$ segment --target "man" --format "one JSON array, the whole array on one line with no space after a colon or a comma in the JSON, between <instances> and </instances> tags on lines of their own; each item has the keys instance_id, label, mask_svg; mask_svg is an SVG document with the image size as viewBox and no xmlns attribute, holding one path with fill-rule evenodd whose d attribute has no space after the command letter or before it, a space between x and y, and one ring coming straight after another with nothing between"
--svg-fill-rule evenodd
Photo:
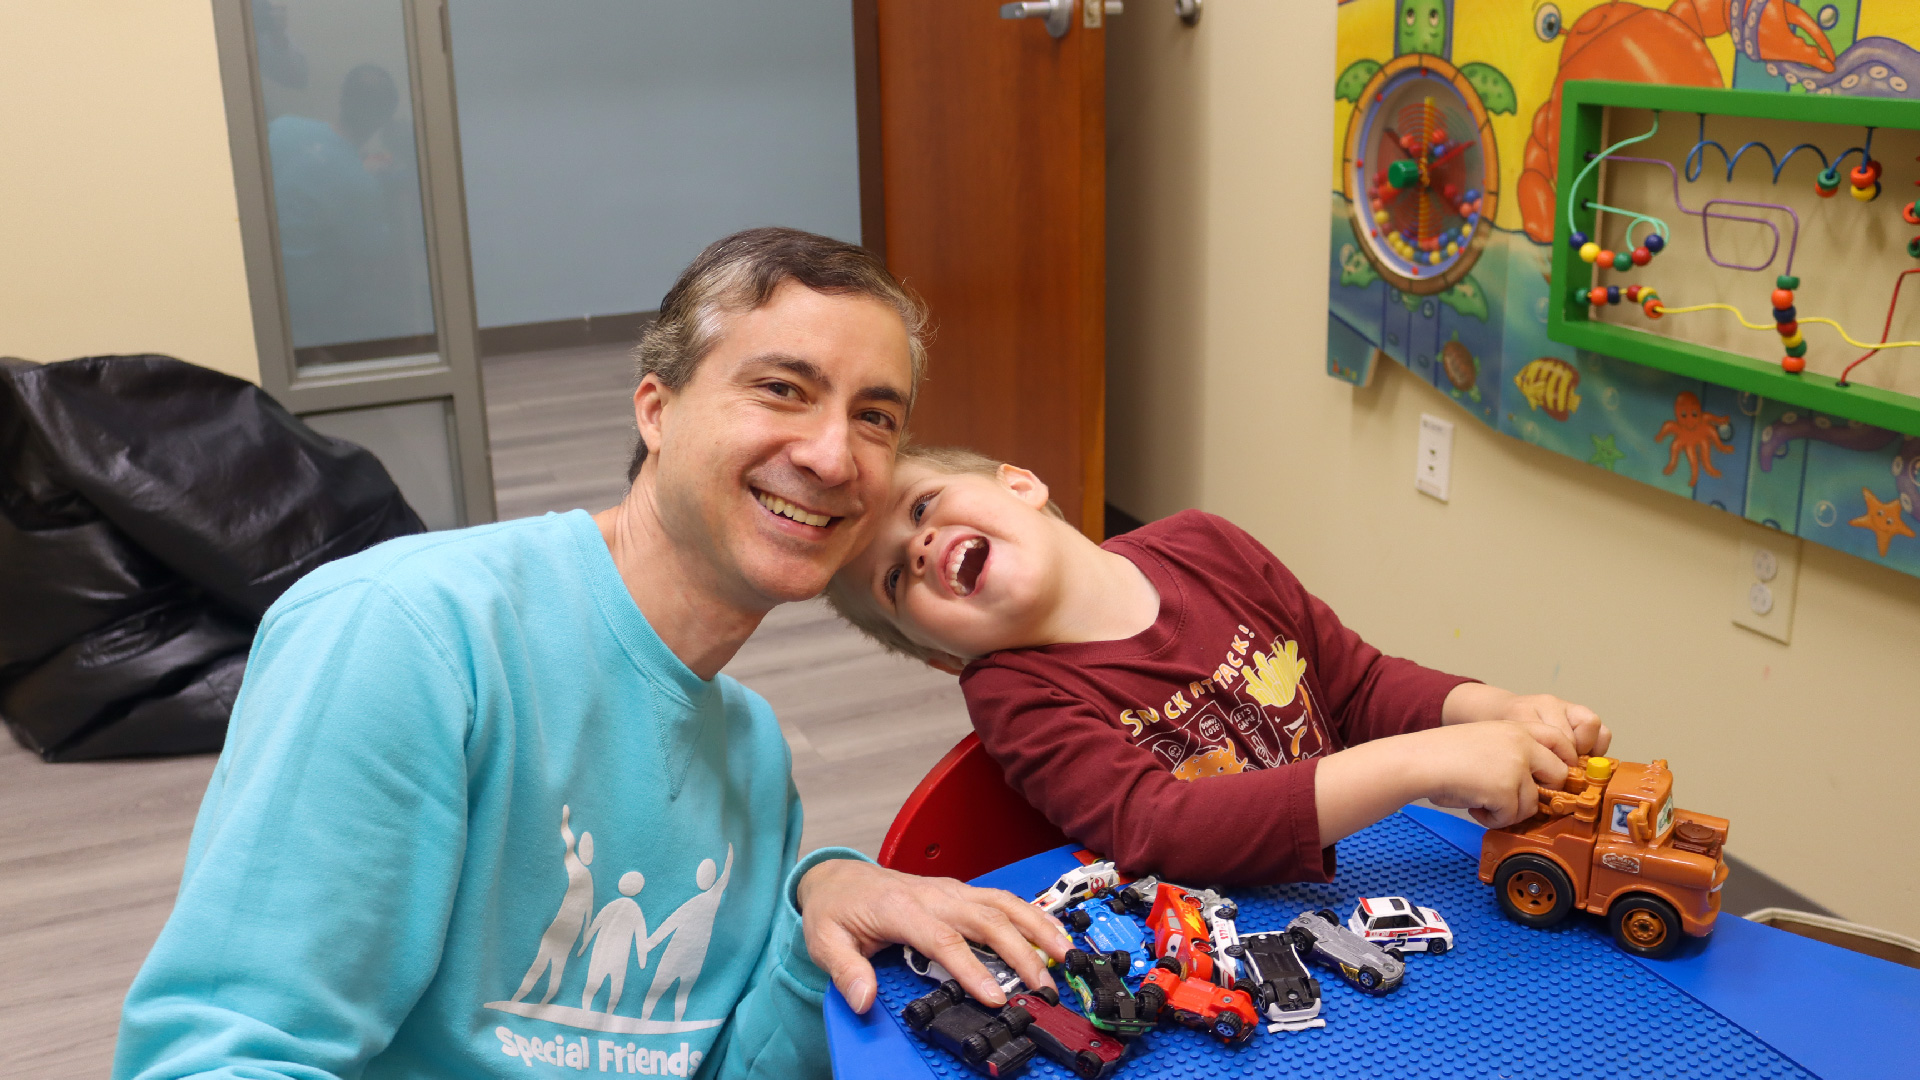
<instances>
[{"instance_id":1,"label":"man","mask_svg":"<svg viewBox=\"0 0 1920 1080\"><path fill-rule=\"evenodd\" d=\"M641 441L631 490L619 506L398 540L322 568L291 589L262 622L227 744L198 818L177 906L126 1001L115 1075L424 1076L580 1071L788 1077L826 1074L820 1003L829 975L862 1012L875 998L870 952L893 940L928 950L988 1002L1004 997L964 945L968 938L996 946L1031 983L1049 981L1029 942L1062 956L1065 931L1011 895L884 871L844 848L798 856L801 819L786 747L766 703L718 673L773 605L816 595L877 524L922 361L920 308L866 251L820 237L772 228L733 235L704 251L675 284L638 350L644 375L634 398ZM645 877L643 916L678 939L638 977L678 980L673 1017L567 1005L606 964L578 965L593 911L629 873Z\"/></svg>"}]
</instances>

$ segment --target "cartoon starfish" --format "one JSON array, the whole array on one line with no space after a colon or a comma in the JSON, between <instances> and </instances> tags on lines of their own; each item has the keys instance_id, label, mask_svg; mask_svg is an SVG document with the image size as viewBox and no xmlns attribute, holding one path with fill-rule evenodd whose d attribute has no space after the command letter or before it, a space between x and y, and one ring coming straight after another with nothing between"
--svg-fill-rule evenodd
<instances>
[{"instance_id":1,"label":"cartoon starfish","mask_svg":"<svg viewBox=\"0 0 1920 1080\"><path fill-rule=\"evenodd\" d=\"M1903 535L1912 539L1916 535L1913 529L1903 520L1901 503L1898 498L1882 502L1867 488L1862 488L1862 494L1866 502L1867 510L1863 515L1849 521L1850 525L1869 530L1875 534L1879 555L1884 558L1887 554L1890 542L1894 535Z\"/></svg>"},{"instance_id":2,"label":"cartoon starfish","mask_svg":"<svg viewBox=\"0 0 1920 1080\"><path fill-rule=\"evenodd\" d=\"M1590 435L1594 445L1594 454L1587 459L1588 463L1613 471L1616 462L1623 459L1626 455L1616 447L1614 434L1600 435Z\"/></svg>"}]
</instances>

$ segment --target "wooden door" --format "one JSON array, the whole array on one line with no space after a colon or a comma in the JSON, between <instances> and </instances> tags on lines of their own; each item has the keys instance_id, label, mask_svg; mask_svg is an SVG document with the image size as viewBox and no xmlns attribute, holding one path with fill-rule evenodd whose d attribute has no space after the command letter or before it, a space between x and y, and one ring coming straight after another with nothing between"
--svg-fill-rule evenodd
<instances>
[{"instance_id":1,"label":"wooden door","mask_svg":"<svg viewBox=\"0 0 1920 1080\"><path fill-rule=\"evenodd\" d=\"M1044 478L1069 520L1095 539L1101 538L1104 498L1104 19L1099 0L1074 6L1062 37L1051 37L1042 18L1002 19L998 0L870 0L856 4L856 53L862 77L863 194L868 245L882 251L892 271L926 299L935 319L929 371L910 426L922 443L963 445L1031 469Z\"/></svg>"}]
</instances>

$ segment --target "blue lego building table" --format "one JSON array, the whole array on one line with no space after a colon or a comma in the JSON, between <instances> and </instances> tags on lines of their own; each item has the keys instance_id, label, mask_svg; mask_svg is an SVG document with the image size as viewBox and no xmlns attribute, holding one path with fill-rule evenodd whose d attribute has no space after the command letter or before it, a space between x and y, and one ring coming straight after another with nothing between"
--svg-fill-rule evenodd
<instances>
[{"instance_id":1,"label":"blue lego building table","mask_svg":"<svg viewBox=\"0 0 1920 1080\"><path fill-rule=\"evenodd\" d=\"M1125 1080L1167 1077L1413 1078L1522 1076L1532 1078L1819 1078L1920 1076L1920 972L1724 915L1708 943L1690 940L1667 961L1638 960L1616 949L1599 918L1579 915L1555 930L1529 930L1506 919L1476 873L1482 831L1470 822L1421 808L1411 808L1341 842L1335 882L1233 890L1241 933L1281 929L1299 911L1332 907L1343 919L1362 895L1401 895L1442 912L1457 936L1456 949L1442 956L1408 955L1406 983L1384 998L1368 997L1320 969L1325 1029L1257 1034L1245 1045L1229 1049L1205 1033L1167 1025L1134 1042L1117 1075ZM902 1026L897 1013L932 984L908 971L893 948L876 955L879 1001L863 1018L830 989L825 1015L838 1080L960 1080L978 1075ZM1065 846L985 875L975 883L1032 896L1075 862ZM1047 1080L1072 1074L1050 1059L1036 1057L1025 1075Z\"/></svg>"}]
</instances>

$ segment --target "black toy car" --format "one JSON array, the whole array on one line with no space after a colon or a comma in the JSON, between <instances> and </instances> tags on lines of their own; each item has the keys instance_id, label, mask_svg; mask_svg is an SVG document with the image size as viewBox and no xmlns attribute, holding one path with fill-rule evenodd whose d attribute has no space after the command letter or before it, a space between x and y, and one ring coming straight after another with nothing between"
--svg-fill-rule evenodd
<instances>
[{"instance_id":1,"label":"black toy car","mask_svg":"<svg viewBox=\"0 0 1920 1080\"><path fill-rule=\"evenodd\" d=\"M1256 1003L1275 1029L1288 1030L1324 1025L1324 1021L1317 1019L1321 1006L1321 989L1317 980L1308 974L1296 951L1293 936L1286 932L1268 932L1245 935L1234 947L1240 950L1237 957L1245 967L1247 980L1254 985Z\"/></svg>"},{"instance_id":2,"label":"black toy car","mask_svg":"<svg viewBox=\"0 0 1920 1080\"><path fill-rule=\"evenodd\" d=\"M1096 1027L1127 1037L1137 1036L1153 1028L1158 1023L1158 1011L1137 1000L1124 981L1123 976L1132 967L1132 957L1122 950L1109 954L1091 953L1078 949L1069 949L1065 956L1064 964L1068 982L1081 1000L1083 1011Z\"/></svg>"},{"instance_id":3,"label":"black toy car","mask_svg":"<svg viewBox=\"0 0 1920 1080\"><path fill-rule=\"evenodd\" d=\"M908 1003L900 1013L907 1026L989 1077L1013 1077L1024 1071L1038 1049L1025 1033L1032 1021L1031 1013L1016 1005L1008 1005L994 1014L967 996L957 981L949 980L929 993Z\"/></svg>"}]
</instances>

